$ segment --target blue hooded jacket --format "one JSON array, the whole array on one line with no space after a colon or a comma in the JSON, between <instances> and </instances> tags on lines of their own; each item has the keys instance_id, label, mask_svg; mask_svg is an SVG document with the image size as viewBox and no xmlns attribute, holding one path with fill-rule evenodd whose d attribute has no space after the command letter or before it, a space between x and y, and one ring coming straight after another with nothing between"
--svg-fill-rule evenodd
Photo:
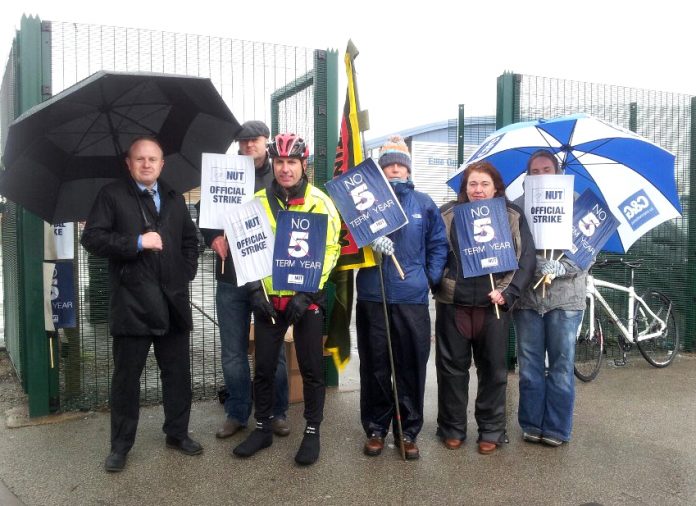
<instances>
[{"instance_id":1,"label":"blue hooded jacket","mask_svg":"<svg viewBox=\"0 0 696 506\"><path fill-rule=\"evenodd\" d=\"M392 304L428 304L428 296L429 288L440 283L448 253L448 245L444 224L437 206L427 194L415 191L412 181L393 185L394 190L409 221L406 225L387 236L394 242L394 254L405 274L405 279L401 280L393 261L384 255L382 265L387 303ZM358 300L378 302L382 301L378 267L360 269L357 276L357 294Z\"/></svg>"}]
</instances>

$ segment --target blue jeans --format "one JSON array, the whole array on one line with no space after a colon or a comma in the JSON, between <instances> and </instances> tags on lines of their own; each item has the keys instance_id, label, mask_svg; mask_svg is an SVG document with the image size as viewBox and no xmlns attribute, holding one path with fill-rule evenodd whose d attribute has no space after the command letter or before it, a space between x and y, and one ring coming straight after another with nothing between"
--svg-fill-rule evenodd
<instances>
[{"instance_id":1,"label":"blue jeans","mask_svg":"<svg viewBox=\"0 0 696 506\"><path fill-rule=\"evenodd\" d=\"M575 394L574 363L576 334L582 320L583 310L571 311L555 309L541 315L533 310L515 310L513 316L516 330L519 368L519 403L518 420L523 431L536 435L547 435L568 442L571 434ZM548 372L545 366L545 357L548 352Z\"/></svg>"},{"instance_id":2,"label":"blue jeans","mask_svg":"<svg viewBox=\"0 0 696 506\"><path fill-rule=\"evenodd\" d=\"M220 333L222 371L228 394L224 406L226 416L246 426L252 407L252 387L248 357L249 335L251 311L248 298L248 291L245 286L239 287L227 282L218 281L216 294L217 316ZM283 345L280 349L278 365L275 378L275 395L273 413L274 417L285 418L288 407L288 382L285 349Z\"/></svg>"}]
</instances>

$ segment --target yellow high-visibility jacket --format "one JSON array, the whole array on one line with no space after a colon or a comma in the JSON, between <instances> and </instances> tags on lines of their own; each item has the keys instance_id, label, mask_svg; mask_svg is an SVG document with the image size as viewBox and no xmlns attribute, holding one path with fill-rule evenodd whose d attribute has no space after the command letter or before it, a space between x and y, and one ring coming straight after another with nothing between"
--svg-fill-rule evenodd
<instances>
[{"instance_id":1,"label":"yellow high-visibility jacket","mask_svg":"<svg viewBox=\"0 0 696 506\"><path fill-rule=\"evenodd\" d=\"M272 187L260 190L254 194L261 202L269 219L274 235L276 230L276 220L268 199L272 198L277 200L280 209L284 210L322 214L326 214L328 218L326 242L326 246L319 289L322 289L336 263L340 253L339 239L340 223L339 213L330 198L320 190L306 182L304 196L291 199L286 202L273 193ZM269 296L291 296L296 292L284 290L274 290L272 284L272 277L268 276L262 280Z\"/></svg>"}]
</instances>

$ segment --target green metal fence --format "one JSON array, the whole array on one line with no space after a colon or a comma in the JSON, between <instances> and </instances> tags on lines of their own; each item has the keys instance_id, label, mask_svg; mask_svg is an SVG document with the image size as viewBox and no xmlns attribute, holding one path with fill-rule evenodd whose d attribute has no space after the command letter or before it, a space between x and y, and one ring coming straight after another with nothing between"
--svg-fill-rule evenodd
<instances>
[{"instance_id":1,"label":"green metal fence","mask_svg":"<svg viewBox=\"0 0 696 506\"><path fill-rule=\"evenodd\" d=\"M29 413L33 416L47 414L51 406L57 406L58 370L54 367L49 367L49 342L44 331L43 316L36 313L41 310L43 303L42 279L43 223L40 219L18 206L9 203L3 215L3 247L7 247L8 259L3 268L6 303L4 309L6 326L5 339L11 360L17 370L21 372L22 385L29 394ZM0 127L4 130L0 137L4 146L7 126L14 117L47 98L50 61L50 51L47 47L49 37L38 17L23 17L8 60L0 91L2 112Z\"/></svg>"},{"instance_id":2,"label":"green metal fence","mask_svg":"<svg viewBox=\"0 0 696 506\"><path fill-rule=\"evenodd\" d=\"M20 357L21 353L19 336L21 332L21 323L19 319L19 282L18 245L16 240L17 232L17 207L9 202L4 208L1 222L4 296L3 301L4 338L6 347L10 352L10 357L17 371L21 375L22 370ZM4 149L7 128L12 119L16 116L15 69L17 62L16 45L12 46L0 86L0 107L3 111L0 115L0 147Z\"/></svg>"},{"instance_id":3,"label":"green metal fence","mask_svg":"<svg viewBox=\"0 0 696 506\"><path fill-rule=\"evenodd\" d=\"M626 254L620 256L627 259L643 259L643 265L636 273L636 290L639 294L649 287L664 291L676 303L677 319L685 350L693 350L696 318L694 307L696 286L695 281L696 251L692 245L696 239L696 231L689 219L692 206L691 196L696 194L690 191L692 164L694 113L692 109L693 97L688 95L535 76L506 73L498 78L497 128L515 122L548 118L575 113L587 113L633 131L675 154L675 176L680 199L683 209L683 216L657 227L637 241ZM600 277L624 284L630 282L630 272L618 267L611 270L603 269ZM622 299L618 296L610 298L609 302L624 312ZM514 338L510 339L510 351L514 350Z\"/></svg>"},{"instance_id":4,"label":"green metal fence","mask_svg":"<svg viewBox=\"0 0 696 506\"><path fill-rule=\"evenodd\" d=\"M216 37L126 28L45 21L25 19L7 63L0 88L0 145L4 145L8 125L21 111L101 69L125 71L150 71L210 77L238 120L262 119L275 131L295 131L314 145L310 175L320 187L330 177L336 141L337 81L337 53ZM685 216L657 228L638 241L626 256L646 260L636 283L639 292L649 285L663 290L675 300L686 350L694 348L696 269L696 224L688 220L692 205L691 177L694 113L692 96L515 74L503 74L498 81L497 127L514 122L579 112L586 112L635 131L673 152L677 157L675 173ZM40 221L10 202L2 216L5 340L14 364L27 390L33 385L39 395L29 397L33 416L58 406L48 398L59 380L60 409L83 409L104 406L108 401L111 360L111 339L108 332L108 290L104 260L91 257L77 244L81 226L75 227L78 328L59 332L59 373L49 371L46 340L35 322L44 320L36 296L40 283L36 278L41 255ZM219 366L219 340L216 322L212 252L208 249L201 254L199 272L190 289L195 325L191 336L192 376L196 398L211 398L223 381ZM142 402L160 401L159 381L155 359L150 356L142 380ZM608 276L623 283L628 273L616 270ZM199 199L195 190L186 197L192 205ZM510 340L511 360L514 353L514 333ZM29 88L22 95L20 85Z\"/></svg>"},{"instance_id":5,"label":"green metal fence","mask_svg":"<svg viewBox=\"0 0 696 506\"><path fill-rule=\"evenodd\" d=\"M332 169L327 162L327 154L335 149L335 135L330 136L328 124L336 124L336 53L311 49L233 39L128 28L45 21L40 26L46 40L44 49L50 56L50 82L42 84L45 92L55 94L99 70L162 72L209 77L239 121L259 119L273 126L274 131L295 131L314 145L313 173L321 184ZM105 260L89 256L79 245L78 238L84 224L77 224L75 253L77 328L59 332L60 409L93 409L107 404L111 375L111 338L108 331L108 289ZM206 249L200 255L198 275L191 285L191 300L195 325L191 337L192 378L195 398L212 398L223 383L219 359L220 349L215 310L215 286L212 251ZM22 347L24 332L14 315L22 313L21 287L11 280L23 269L12 248L16 228L12 204L3 217L4 288L7 349ZM13 71L19 65L16 57L11 54L0 91L3 108L0 126L0 139L4 139L7 126L16 115L16 108L3 106L15 100L15 79ZM143 403L160 402L159 372L152 351L141 380ZM194 190L185 196L192 206L199 199L199 192ZM39 305L33 316L43 320ZM300 89L292 86L301 80L307 84ZM18 362L15 368L25 377L22 364Z\"/></svg>"}]
</instances>

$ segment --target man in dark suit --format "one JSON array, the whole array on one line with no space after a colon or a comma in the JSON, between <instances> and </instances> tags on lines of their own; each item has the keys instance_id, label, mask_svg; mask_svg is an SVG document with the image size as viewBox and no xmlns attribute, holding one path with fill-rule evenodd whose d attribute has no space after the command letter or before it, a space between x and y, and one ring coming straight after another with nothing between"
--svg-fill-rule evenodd
<instances>
[{"instance_id":1,"label":"man in dark suit","mask_svg":"<svg viewBox=\"0 0 696 506\"><path fill-rule=\"evenodd\" d=\"M128 151L126 162L131 177L107 185L100 192L88 217L81 241L86 250L95 255L108 258L111 292L109 324L113 340L114 371L111 387L111 451L105 462L105 471L118 472L125 467L126 457L134 442L139 416L140 378L152 343L161 373L165 418L163 429L166 435L166 446L190 455L202 453L202 446L188 437L188 427L192 394L190 372L189 338L192 322L188 288L197 271L198 245L196 230L182 196L158 179L164 165L162 148L154 138L142 137L133 141Z\"/></svg>"}]
</instances>

